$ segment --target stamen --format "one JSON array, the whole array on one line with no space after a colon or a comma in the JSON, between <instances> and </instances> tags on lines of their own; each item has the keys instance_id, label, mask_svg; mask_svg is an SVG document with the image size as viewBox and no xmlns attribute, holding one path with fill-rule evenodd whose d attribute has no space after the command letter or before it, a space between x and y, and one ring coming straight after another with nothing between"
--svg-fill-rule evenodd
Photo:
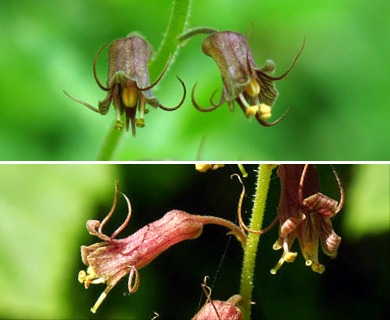
<instances>
[{"instance_id":1,"label":"stamen","mask_svg":"<svg viewBox=\"0 0 390 320\"><path fill-rule=\"evenodd\" d=\"M259 111L260 115L260 119L265 120L271 118L271 114L272 108L270 106L263 103L261 105L260 103Z\"/></svg>"},{"instance_id":2,"label":"stamen","mask_svg":"<svg viewBox=\"0 0 390 320\"><path fill-rule=\"evenodd\" d=\"M119 85L115 85L113 91L112 95L113 97L113 102L116 114L116 120L115 129L119 131L123 129L124 126L121 118L121 114L122 106L119 95Z\"/></svg>"},{"instance_id":3,"label":"stamen","mask_svg":"<svg viewBox=\"0 0 390 320\"><path fill-rule=\"evenodd\" d=\"M113 286L112 285L108 285L104 291L103 291L94 305L90 310L92 313L96 313L97 310L101 304L107 296L110 291L111 290Z\"/></svg>"},{"instance_id":4,"label":"stamen","mask_svg":"<svg viewBox=\"0 0 390 320\"><path fill-rule=\"evenodd\" d=\"M294 261L297 256L297 252L290 252L289 250L288 241L287 237L284 237L283 244L283 249L284 251L281 258L279 260L275 267L269 271L271 274L275 275L280 268L284 263L285 262L290 263ZM281 247L280 243L278 241L274 244L273 249L276 250L280 249Z\"/></svg>"},{"instance_id":5,"label":"stamen","mask_svg":"<svg viewBox=\"0 0 390 320\"><path fill-rule=\"evenodd\" d=\"M94 284L101 284L106 282L107 281L103 278L99 278L92 280L91 283Z\"/></svg>"},{"instance_id":6,"label":"stamen","mask_svg":"<svg viewBox=\"0 0 390 320\"><path fill-rule=\"evenodd\" d=\"M141 128L145 126L145 120L142 118L136 118L135 121L136 127L137 127Z\"/></svg>"},{"instance_id":7,"label":"stamen","mask_svg":"<svg viewBox=\"0 0 390 320\"><path fill-rule=\"evenodd\" d=\"M248 118L251 116L252 116L256 115L259 110L259 106L255 105L251 106L249 104L246 100L242 93L240 95L239 93L239 98L243 105L244 105L245 109L245 114Z\"/></svg>"},{"instance_id":8,"label":"stamen","mask_svg":"<svg viewBox=\"0 0 390 320\"><path fill-rule=\"evenodd\" d=\"M240 100L246 108L250 108L250 106L248 102L246 100L242 93L240 94L238 95L240 96L238 96Z\"/></svg>"},{"instance_id":9,"label":"stamen","mask_svg":"<svg viewBox=\"0 0 390 320\"><path fill-rule=\"evenodd\" d=\"M251 78L250 82L249 83L245 89L245 91L249 96L254 97L259 95L260 91L260 86L258 82L255 78Z\"/></svg>"},{"instance_id":10,"label":"stamen","mask_svg":"<svg viewBox=\"0 0 390 320\"><path fill-rule=\"evenodd\" d=\"M108 288L107 286L106 290L102 292L102 293L99 297L95 304L94 305L90 310L91 312L95 314L97 310L106 297L108 292L106 292L106 291Z\"/></svg>"},{"instance_id":11,"label":"stamen","mask_svg":"<svg viewBox=\"0 0 390 320\"><path fill-rule=\"evenodd\" d=\"M274 268L270 270L271 275L275 275L280 268L284 263L285 262L290 263L294 261L297 255L297 253L295 252L284 252L282 256Z\"/></svg>"},{"instance_id":12,"label":"stamen","mask_svg":"<svg viewBox=\"0 0 390 320\"><path fill-rule=\"evenodd\" d=\"M80 283L84 283L85 290L86 288L87 290L92 282L92 284L105 283L106 280L102 278L96 278L96 274L92 267L90 265L85 273L84 269L80 271L78 275L78 280Z\"/></svg>"},{"instance_id":13,"label":"stamen","mask_svg":"<svg viewBox=\"0 0 390 320\"><path fill-rule=\"evenodd\" d=\"M78 276L78 280L80 283L84 283L85 279L86 281L87 276L86 272L84 270L80 270L82 271L79 271Z\"/></svg>"},{"instance_id":14,"label":"stamen","mask_svg":"<svg viewBox=\"0 0 390 320\"><path fill-rule=\"evenodd\" d=\"M256 105L248 107L245 111L245 115L248 117L256 115L259 110L259 107Z\"/></svg>"},{"instance_id":15,"label":"stamen","mask_svg":"<svg viewBox=\"0 0 390 320\"><path fill-rule=\"evenodd\" d=\"M139 118L136 118L135 121L136 126L141 128L145 126L145 124L144 115L146 110L145 109L146 100L144 96L145 95L141 95L140 99L139 108Z\"/></svg>"}]
</instances>

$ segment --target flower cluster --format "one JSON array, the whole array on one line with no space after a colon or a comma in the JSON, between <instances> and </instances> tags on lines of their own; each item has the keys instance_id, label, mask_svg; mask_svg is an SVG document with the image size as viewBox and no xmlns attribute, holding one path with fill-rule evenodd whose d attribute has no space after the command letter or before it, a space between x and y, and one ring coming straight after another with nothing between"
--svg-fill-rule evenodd
<instances>
[{"instance_id":1,"label":"flower cluster","mask_svg":"<svg viewBox=\"0 0 390 320\"><path fill-rule=\"evenodd\" d=\"M236 174L243 187L238 204L238 225L228 220L219 217L190 214L180 210L171 210L159 219L148 224L129 236L121 239L116 238L130 221L132 211L129 199L122 193L128 207L128 213L124 223L109 236L103 232L103 228L112 216L116 206L119 190L116 182L112 208L103 220L88 220L86 226L89 233L102 240L89 246L81 246L81 259L88 269L79 271L78 280L87 288L92 284L98 284L105 283L107 286L91 309L94 314L107 295L120 279L128 275L128 289L130 293L136 292L140 284L139 269L145 267L161 254L173 246L183 241L197 238L201 235L204 226L208 224L220 225L228 229L241 243L244 249L247 241L247 233L263 234L279 221L279 235L273 246L274 250L284 249L282 255L275 267L271 269L271 273L275 274L285 262L293 262L297 256L297 252L290 251L296 238L307 265L315 272L323 274L325 267L318 261L318 253L320 243L324 253L332 258L336 257L341 238L333 230L331 219L342 209L344 202L344 191L340 180L335 170L333 169L340 191L340 200L337 201L321 193L318 174L315 165L288 164L277 167L281 185L281 191L277 215L271 224L265 229L256 231L251 229L244 224L241 212L242 203L245 195L245 188L240 176ZM206 285L206 277L202 286L208 300L193 319L207 319L211 318L226 319L241 319L241 309L237 306L241 298L238 294L227 301L211 300L211 289ZM210 165L210 169L216 169L221 166Z\"/></svg>"},{"instance_id":2,"label":"flower cluster","mask_svg":"<svg viewBox=\"0 0 390 320\"><path fill-rule=\"evenodd\" d=\"M194 94L196 85L194 85L191 96L193 105L200 111L210 111L214 110L226 102L232 111L235 101L249 119L253 115L262 126L271 126L276 124L285 116L287 112L278 119L272 122L265 121L272 116L272 108L278 95L273 81L282 79L290 72L302 51L302 47L288 70L281 75L276 77L272 76L276 66L273 61L269 60L260 68L255 64L252 51L245 37L240 33L229 31L218 31L208 29L206 33L212 33L203 41L202 48L203 52L214 60L217 64L221 73L223 84L223 91L219 103L213 103L213 94L210 99L211 108L203 108L196 102ZM103 85L99 80L96 73L96 62L99 54L104 46L98 50L93 63L93 73L98 86L108 93L104 100L100 101L97 108L84 101L75 98L64 92L69 98L102 115L106 115L112 103L116 113L116 129L123 129L122 115L125 114L127 131L130 123L133 136L135 136L136 128L145 126L144 114L147 113L146 104L168 111L177 110L183 103L186 96L186 88L184 82L178 77L184 91L181 101L176 106L171 108L163 106L151 91L160 81L169 65L170 60L161 74L154 83L150 84L148 64L150 60L153 50L150 44L137 33L131 33L125 38L114 40L109 47L109 65L107 86ZM181 39L186 39L197 32L189 32L187 36L182 34Z\"/></svg>"}]
</instances>

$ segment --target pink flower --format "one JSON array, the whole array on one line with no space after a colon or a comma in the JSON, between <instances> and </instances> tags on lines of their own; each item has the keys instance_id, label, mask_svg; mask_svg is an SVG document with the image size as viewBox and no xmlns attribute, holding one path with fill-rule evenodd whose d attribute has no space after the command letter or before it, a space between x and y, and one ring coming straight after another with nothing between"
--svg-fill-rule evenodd
<instances>
[{"instance_id":1,"label":"pink flower","mask_svg":"<svg viewBox=\"0 0 390 320\"><path fill-rule=\"evenodd\" d=\"M91 284L107 283L107 287L91 309L94 314L109 292L121 278L129 274L128 287L130 293L134 293L139 285L139 277L138 270L147 265L159 255L174 245L182 241L199 237L205 224L217 224L228 228L238 239L245 246L246 235L238 226L227 220L218 217L194 215L178 210L171 210L160 219L148 224L127 238L119 239L114 239L126 226L130 220L131 214L131 207L129 199L123 194L128 205L129 211L126 219L122 225L110 236L103 233L102 229L113 213L116 205L118 189L116 184L113 207L102 222L95 220L87 220L87 229L89 233L104 241L87 246L81 246L81 255L83 263L88 266L87 271L81 270L78 276L79 282L83 283L86 289Z\"/></svg>"},{"instance_id":2,"label":"pink flower","mask_svg":"<svg viewBox=\"0 0 390 320\"><path fill-rule=\"evenodd\" d=\"M206 276L202 285L202 288L207 298L206 302L201 309L191 320L207 320L211 319L226 320L242 320L242 314L240 308L236 305L239 305L242 300L241 296L237 294L230 297L227 301L215 300L212 299L211 296L212 289L207 285L208 276Z\"/></svg>"}]
</instances>

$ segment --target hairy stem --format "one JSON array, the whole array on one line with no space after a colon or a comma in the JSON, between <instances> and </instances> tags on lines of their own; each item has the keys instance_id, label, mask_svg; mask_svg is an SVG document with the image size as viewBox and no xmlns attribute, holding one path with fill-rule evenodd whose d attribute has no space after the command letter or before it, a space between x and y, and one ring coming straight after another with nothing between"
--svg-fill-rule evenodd
<instances>
[{"instance_id":1,"label":"hairy stem","mask_svg":"<svg viewBox=\"0 0 390 320\"><path fill-rule=\"evenodd\" d=\"M176 54L180 46L178 38L181 33L185 30L190 11L191 0L173 0L172 5L172 9L167 28L161 44L154 58L150 63L149 67L150 77L155 78L163 70L168 60ZM98 153L97 160L103 161L112 159L123 131L116 131L111 129L115 127L116 120L114 120L105 137Z\"/></svg>"},{"instance_id":2,"label":"hairy stem","mask_svg":"<svg viewBox=\"0 0 390 320\"><path fill-rule=\"evenodd\" d=\"M242 319L250 319L251 315L251 302L253 287L253 281L257 250L259 244L260 236L259 234L249 233L244 251L243 266L241 275L240 294L242 298L241 310L242 310ZM258 169L258 178L257 180L251 219L249 228L253 230L261 230L263 219L266 202L270 180L271 175L274 165L261 164Z\"/></svg>"}]
</instances>

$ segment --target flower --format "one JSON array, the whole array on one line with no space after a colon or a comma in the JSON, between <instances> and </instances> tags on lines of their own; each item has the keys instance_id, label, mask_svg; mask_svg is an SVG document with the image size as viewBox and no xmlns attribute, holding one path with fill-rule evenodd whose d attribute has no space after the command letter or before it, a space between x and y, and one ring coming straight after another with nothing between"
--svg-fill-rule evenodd
<instances>
[{"instance_id":1,"label":"flower","mask_svg":"<svg viewBox=\"0 0 390 320\"><path fill-rule=\"evenodd\" d=\"M106 288L91 309L94 314L109 292L117 283L120 279L129 274L128 287L130 293L136 292L140 283L138 269L146 266L158 256L172 246L182 241L199 238L205 224L216 224L228 228L244 246L246 239L246 235L240 228L230 221L218 217L194 215L178 210L171 210L158 220L148 224L127 238L119 239L114 239L129 223L132 211L129 199L122 193L128 205L128 216L122 225L110 236L103 233L103 227L111 217L116 207L118 188L116 183L112 208L102 222L95 220L88 220L86 226L90 234L96 236L103 241L87 246L81 246L81 255L83 263L88 267L87 271L81 270L77 279L87 288L92 284L107 283Z\"/></svg>"},{"instance_id":2,"label":"flower","mask_svg":"<svg viewBox=\"0 0 390 320\"><path fill-rule=\"evenodd\" d=\"M242 299L240 295L236 294L231 297L226 301L217 300L213 300L211 297L212 290L207 284L208 276L206 276L202 285L202 288L207 298L206 302L196 315L191 320L206 320L210 319L229 320L242 320L242 314L240 308L236 305L239 305Z\"/></svg>"},{"instance_id":3,"label":"flower","mask_svg":"<svg viewBox=\"0 0 390 320\"><path fill-rule=\"evenodd\" d=\"M326 268L318 262L318 246L320 241L324 253L332 258L336 257L341 238L334 232L330 218L334 217L341 209L343 205L344 199L343 189L340 181L335 171L334 171L340 190L341 196L339 202L326 196L319 192L319 182L318 175L313 165L281 165L277 171L281 181L281 195L278 210L278 217L280 225L279 236L273 247L274 251L283 248L283 254L276 266L270 271L274 275L284 262L291 262L295 260L297 253L289 251L296 237L298 239L301 251L306 261L306 265L311 267L314 272L323 273Z\"/></svg>"},{"instance_id":4,"label":"flower","mask_svg":"<svg viewBox=\"0 0 390 320\"><path fill-rule=\"evenodd\" d=\"M259 123L264 126L272 126L279 122L286 114L273 122L264 121L271 117L272 108L276 100L278 93L274 85L274 81L284 78L290 71L293 67L303 49L302 47L287 71L280 76L276 77L271 76L275 69L275 63L271 60L267 60L264 66L260 68L256 66L251 49L245 37L240 33L229 31L213 32L203 41L202 48L204 53L214 59L218 66L221 73L223 84L223 92L219 102L215 105L212 100L215 93L210 97L211 108L202 108L195 100L194 93L196 85L192 89L192 102L197 109L205 112L214 110L226 102L232 111L236 101L243 111L246 117L254 116Z\"/></svg>"},{"instance_id":5,"label":"flower","mask_svg":"<svg viewBox=\"0 0 390 320\"><path fill-rule=\"evenodd\" d=\"M94 59L93 70L94 77L99 87L103 90L108 92L106 98L99 103L97 108L83 101L74 98L64 91L66 95L75 101L102 115L106 115L112 102L116 113L116 129L120 130L123 128L122 115L125 112L126 122L126 130L128 131L130 121L133 136L135 136L136 127L144 127L145 123L144 118L144 114L148 112L146 108L146 104L168 111L173 111L180 107L184 101L186 94L186 89L182 80L178 78L184 90L183 97L177 106L171 108L163 106L150 90L157 85L163 76L168 67L170 61L154 83L150 84L148 65L148 61L150 60L153 50L150 44L143 38L135 33L131 33L125 38L114 40L109 47L109 65L107 87L102 84L99 80L96 73L96 62L99 54L105 46L101 47L98 51ZM136 117L137 110L140 114Z\"/></svg>"}]
</instances>

